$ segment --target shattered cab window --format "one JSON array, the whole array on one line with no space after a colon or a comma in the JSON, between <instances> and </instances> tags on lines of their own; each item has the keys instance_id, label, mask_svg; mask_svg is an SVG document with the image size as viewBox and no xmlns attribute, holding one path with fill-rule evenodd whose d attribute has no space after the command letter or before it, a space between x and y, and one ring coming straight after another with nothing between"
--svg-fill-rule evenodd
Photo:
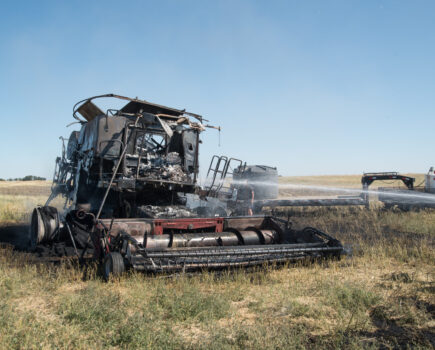
<instances>
[{"instance_id":1,"label":"shattered cab window","mask_svg":"<svg viewBox=\"0 0 435 350\"><path fill-rule=\"evenodd\" d=\"M166 148L166 138L159 134L141 133L136 137L135 150L135 154L156 153L164 153Z\"/></svg>"}]
</instances>

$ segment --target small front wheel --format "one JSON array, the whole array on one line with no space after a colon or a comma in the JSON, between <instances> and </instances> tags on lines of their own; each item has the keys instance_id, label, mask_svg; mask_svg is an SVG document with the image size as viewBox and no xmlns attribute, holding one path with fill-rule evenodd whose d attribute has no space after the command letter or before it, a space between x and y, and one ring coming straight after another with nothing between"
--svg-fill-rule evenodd
<instances>
[{"instance_id":1,"label":"small front wheel","mask_svg":"<svg viewBox=\"0 0 435 350\"><path fill-rule=\"evenodd\" d=\"M104 277L107 282L111 276L115 277L119 277L123 274L125 270L125 266L124 259L120 253L116 252L112 252L107 255L106 256L104 260L104 267L103 271Z\"/></svg>"}]
</instances>

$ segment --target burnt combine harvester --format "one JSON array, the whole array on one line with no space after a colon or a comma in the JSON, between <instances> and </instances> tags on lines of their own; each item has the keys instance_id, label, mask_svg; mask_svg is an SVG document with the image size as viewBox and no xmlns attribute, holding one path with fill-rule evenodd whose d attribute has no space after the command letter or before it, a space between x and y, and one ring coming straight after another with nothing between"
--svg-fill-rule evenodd
<instances>
[{"instance_id":1,"label":"burnt combine harvester","mask_svg":"<svg viewBox=\"0 0 435 350\"><path fill-rule=\"evenodd\" d=\"M52 192L45 206L35 208L32 215L31 230L31 245L34 250L42 249L56 255L76 255L80 257L92 252L94 258L104 263L104 276L118 275L128 268L157 272L258 265L268 262L282 262L308 258L339 257L344 251L339 241L316 229L293 230L288 222L271 216L231 216L230 212L237 215L237 211L215 205L195 207L186 206L187 198L212 199L222 192L224 181L214 181L222 175L221 165L211 164L209 171L215 178L207 188L201 188L198 183L200 133L211 126L199 115L135 99L110 94L85 99L74 106L73 115L81 125L81 131L73 131L56 164ZM113 98L128 101L121 109L109 109L104 113L93 101L98 98ZM239 164L232 177L241 178L250 171L239 161L226 159L226 176L231 162ZM50 203L58 194L65 198L65 212L61 215Z\"/></svg>"}]
</instances>

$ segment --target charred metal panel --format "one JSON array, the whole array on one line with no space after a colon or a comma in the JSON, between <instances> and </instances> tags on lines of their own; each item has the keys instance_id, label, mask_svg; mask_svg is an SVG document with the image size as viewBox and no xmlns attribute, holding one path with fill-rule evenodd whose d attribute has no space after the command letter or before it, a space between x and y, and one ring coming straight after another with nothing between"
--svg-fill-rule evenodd
<instances>
[{"instance_id":1,"label":"charred metal panel","mask_svg":"<svg viewBox=\"0 0 435 350\"><path fill-rule=\"evenodd\" d=\"M99 109L96 105L89 100L80 106L77 111L85 118L88 122L92 120L96 117L102 115L104 115L104 112Z\"/></svg>"},{"instance_id":2,"label":"charred metal panel","mask_svg":"<svg viewBox=\"0 0 435 350\"><path fill-rule=\"evenodd\" d=\"M193 230L209 228L213 228L213 232L222 232L223 226L223 218L189 218L187 219L176 219L166 220L158 219L154 220L154 234L163 234L164 230Z\"/></svg>"},{"instance_id":3,"label":"charred metal panel","mask_svg":"<svg viewBox=\"0 0 435 350\"><path fill-rule=\"evenodd\" d=\"M127 119L123 117L110 118L103 116L98 119L98 129L96 132L98 133L98 137L96 150L98 155L104 158L108 158L119 157L121 152L121 148L123 137L123 132Z\"/></svg>"},{"instance_id":4,"label":"charred metal panel","mask_svg":"<svg viewBox=\"0 0 435 350\"><path fill-rule=\"evenodd\" d=\"M186 170L190 173L193 173L195 170L195 165L196 149L197 145L196 144L197 132L193 130L184 130L182 135L183 137L183 141L184 161L184 166Z\"/></svg>"},{"instance_id":5,"label":"charred metal panel","mask_svg":"<svg viewBox=\"0 0 435 350\"><path fill-rule=\"evenodd\" d=\"M79 140L80 148L81 152L88 152L96 148L96 141L97 131L98 119L93 118L93 120L89 122L82 126L82 128L80 132Z\"/></svg>"},{"instance_id":6,"label":"charred metal panel","mask_svg":"<svg viewBox=\"0 0 435 350\"><path fill-rule=\"evenodd\" d=\"M231 228L239 230L243 230L249 227L262 228L264 223L265 219L264 217L236 217L232 218L225 218L224 225L224 230Z\"/></svg>"},{"instance_id":7,"label":"charred metal panel","mask_svg":"<svg viewBox=\"0 0 435 350\"><path fill-rule=\"evenodd\" d=\"M179 116L183 114L183 111L166 107L159 105L146 102L145 101L135 100L136 101L131 101L121 109L121 113L128 113L132 114L141 113L146 112L144 113L159 114L166 114L174 116Z\"/></svg>"},{"instance_id":8,"label":"charred metal panel","mask_svg":"<svg viewBox=\"0 0 435 350\"><path fill-rule=\"evenodd\" d=\"M168 147L168 152L176 152L180 154L180 156L184 156L183 138L181 132L175 131L170 141Z\"/></svg>"}]
</instances>

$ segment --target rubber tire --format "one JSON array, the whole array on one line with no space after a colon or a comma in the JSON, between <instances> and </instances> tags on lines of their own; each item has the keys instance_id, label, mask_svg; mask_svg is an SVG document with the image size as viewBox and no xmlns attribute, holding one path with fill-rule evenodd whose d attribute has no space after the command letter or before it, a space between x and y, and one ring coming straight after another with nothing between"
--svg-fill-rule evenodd
<instances>
[{"instance_id":1,"label":"rubber tire","mask_svg":"<svg viewBox=\"0 0 435 350\"><path fill-rule=\"evenodd\" d=\"M66 151L66 155L68 160L73 161L75 160L77 149L78 151L78 141L80 132L78 131L73 131L70 136L68 140Z\"/></svg>"},{"instance_id":2,"label":"rubber tire","mask_svg":"<svg viewBox=\"0 0 435 350\"><path fill-rule=\"evenodd\" d=\"M122 275L125 271L125 266L124 259L120 253L116 252L112 252L105 256L103 267L103 274L106 281L107 281L112 277L118 277Z\"/></svg>"}]
</instances>

